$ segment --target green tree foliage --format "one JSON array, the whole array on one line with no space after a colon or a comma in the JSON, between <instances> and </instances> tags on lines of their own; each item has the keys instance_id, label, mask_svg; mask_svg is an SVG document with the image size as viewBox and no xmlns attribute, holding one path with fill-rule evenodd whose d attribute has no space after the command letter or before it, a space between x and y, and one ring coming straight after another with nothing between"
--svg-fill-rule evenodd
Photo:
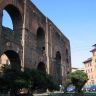
<instances>
[{"instance_id":1,"label":"green tree foliage","mask_svg":"<svg viewBox=\"0 0 96 96\"><path fill-rule=\"evenodd\" d=\"M76 92L81 92L82 87L84 86L88 79L88 77L86 73L82 71L78 70L76 71L75 71L71 73L68 74L68 78L71 82L69 83L72 84L76 87Z\"/></svg>"},{"instance_id":2,"label":"green tree foliage","mask_svg":"<svg viewBox=\"0 0 96 96\"><path fill-rule=\"evenodd\" d=\"M45 90L47 89L52 90L58 90L59 88L59 87L53 80L51 76L47 74L42 72L35 69L25 69L24 72L12 69L11 69L7 66L3 66L2 71L3 69L3 73L4 74L0 75L0 88L1 88L0 90L8 90L10 89L12 94L16 94L18 91L19 90L23 88L29 89L27 90L33 92L35 90L40 90L38 89L42 90L40 89Z\"/></svg>"},{"instance_id":3,"label":"green tree foliage","mask_svg":"<svg viewBox=\"0 0 96 96\"><path fill-rule=\"evenodd\" d=\"M10 89L11 95L12 95L16 93L17 93L18 89L22 88L21 84L23 83L18 83L17 80L21 80L22 72L17 70L11 69L8 65L4 65L2 68L2 75L0 75L0 87L1 89L0 90L5 90L9 91Z\"/></svg>"},{"instance_id":4,"label":"green tree foliage","mask_svg":"<svg viewBox=\"0 0 96 96\"><path fill-rule=\"evenodd\" d=\"M51 76L45 73L43 73L43 72L38 70L32 69L30 72L30 73L32 77L33 84L31 89L34 90L40 90L38 89L47 90L45 89L54 90L58 90L59 88L59 87L53 80Z\"/></svg>"}]
</instances>

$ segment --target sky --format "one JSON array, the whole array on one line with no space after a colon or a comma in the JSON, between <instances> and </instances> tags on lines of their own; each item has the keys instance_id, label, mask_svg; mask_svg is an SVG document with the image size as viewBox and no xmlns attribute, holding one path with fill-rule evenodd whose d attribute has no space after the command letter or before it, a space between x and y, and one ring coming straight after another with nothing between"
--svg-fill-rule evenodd
<instances>
[{"instance_id":1,"label":"sky","mask_svg":"<svg viewBox=\"0 0 96 96\"><path fill-rule=\"evenodd\" d=\"M93 46L96 42L96 0L32 0L32 1L40 11L52 21L61 31L70 41L71 51L71 57L72 67L82 68L83 67L83 63L81 63L92 56L92 53L89 51L93 49L92 44ZM3 12L6 14L2 17L4 18L3 21L3 26L4 24L9 26L10 25L8 21L8 17L6 13L7 12Z\"/></svg>"}]
</instances>

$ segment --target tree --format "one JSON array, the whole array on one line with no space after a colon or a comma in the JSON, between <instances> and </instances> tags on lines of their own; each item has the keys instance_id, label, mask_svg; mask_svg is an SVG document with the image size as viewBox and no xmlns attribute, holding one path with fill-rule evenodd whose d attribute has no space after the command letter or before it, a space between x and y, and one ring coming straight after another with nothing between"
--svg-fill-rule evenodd
<instances>
[{"instance_id":1,"label":"tree","mask_svg":"<svg viewBox=\"0 0 96 96\"><path fill-rule=\"evenodd\" d=\"M19 89L20 90L22 88L28 88L28 83L29 85L28 81L29 77L28 79L29 75L25 75L25 72L19 71L15 69L11 69L9 66L5 65L2 67L2 74L0 76L0 87L1 89L0 90L5 90L9 91L9 89L11 94L9 94L13 96L14 93L16 95Z\"/></svg>"},{"instance_id":2,"label":"tree","mask_svg":"<svg viewBox=\"0 0 96 96\"><path fill-rule=\"evenodd\" d=\"M54 90L58 90L59 88L59 86L57 84L50 75L41 71L34 69L32 69L31 72L31 74L33 82L32 90L40 90L38 89L45 91L47 90L45 89Z\"/></svg>"},{"instance_id":3,"label":"tree","mask_svg":"<svg viewBox=\"0 0 96 96\"><path fill-rule=\"evenodd\" d=\"M20 89L26 88L27 91L28 89L28 93L33 93L34 90L41 90L46 91L46 89L52 90L56 90L60 88L59 87L56 83L55 84L51 76L41 71L34 69L25 69L24 72L9 68L8 66L3 66L2 71L3 69L3 73L0 77L0 87L2 90L6 90L4 89L9 90L10 88L11 92L11 96L13 96L14 93L16 95Z\"/></svg>"},{"instance_id":4,"label":"tree","mask_svg":"<svg viewBox=\"0 0 96 96\"><path fill-rule=\"evenodd\" d=\"M81 92L82 87L84 86L88 79L88 77L86 73L82 71L78 70L73 72L72 72L68 74L68 79L72 80L71 81L70 84L73 84L75 86L76 90L76 92Z\"/></svg>"},{"instance_id":5,"label":"tree","mask_svg":"<svg viewBox=\"0 0 96 96\"><path fill-rule=\"evenodd\" d=\"M69 76L67 76L67 79L66 77L63 87L64 85L64 92L68 91L67 90L67 87L72 84L71 80Z\"/></svg>"}]
</instances>

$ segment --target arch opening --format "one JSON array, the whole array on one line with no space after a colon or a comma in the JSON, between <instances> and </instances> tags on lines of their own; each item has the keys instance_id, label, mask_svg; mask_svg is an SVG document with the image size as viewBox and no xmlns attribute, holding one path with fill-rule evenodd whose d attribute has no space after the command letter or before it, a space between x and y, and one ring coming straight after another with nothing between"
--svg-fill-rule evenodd
<instances>
[{"instance_id":1,"label":"arch opening","mask_svg":"<svg viewBox=\"0 0 96 96\"><path fill-rule=\"evenodd\" d=\"M13 23L11 18L9 14L6 10L3 10L3 13L2 24L3 27L9 28L13 30Z\"/></svg>"},{"instance_id":2,"label":"arch opening","mask_svg":"<svg viewBox=\"0 0 96 96\"><path fill-rule=\"evenodd\" d=\"M40 62L37 67L38 70L45 73L46 72L46 68L44 63L42 62Z\"/></svg>"},{"instance_id":3,"label":"arch opening","mask_svg":"<svg viewBox=\"0 0 96 96\"><path fill-rule=\"evenodd\" d=\"M42 28L38 28L37 33L37 50L39 54L43 54L45 51L45 33L43 29Z\"/></svg>"},{"instance_id":4,"label":"arch opening","mask_svg":"<svg viewBox=\"0 0 96 96\"><path fill-rule=\"evenodd\" d=\"M3 10L2 24L2 33L9 34L9 32L14 32L10 34L11 36L12 37L13 37L15 41L18 40L20 41L21 37L22 29L21 31L22 27L22 17L20 12L18 8L10 4L6 6ZM6 35L5 36L7 39Z\"/></svg>"},{"instance_id":5,"label":"arch opening","mask_svg":"<svg viewBox=\"0 0 96 96\"><path fill-rule=\"evenodd\" d=\"M55 63L55 77L57 81L58 84L61 84L62 83L62 79L61 68L61 55L59 51L56 52Z\"/></svg>"},{"instance_id":6,"label":"arch opening","mask_svg":"<svg viewBox=\"0 0 96 96\"><path fill-rule=\"evenodd\" d=\"M0 57L0 64L1 66L5 64L6 64L12 69L20 71L21 69L21 63L20 59L19 54L18 55L15 51L9 50L7 51L5 51Z\"/></svg>"},{"instance_id":7,"label":"arch opening","mask_svg":"<svg viewBox=\"0 0 96 96\"><path fill-rule=\"evenodd\" d=\"M69 62L69 58L67 57L69 57L68 52L69 54L68 49L66 49L66 61L67 65Z\"/></svg>"}]
</instances>

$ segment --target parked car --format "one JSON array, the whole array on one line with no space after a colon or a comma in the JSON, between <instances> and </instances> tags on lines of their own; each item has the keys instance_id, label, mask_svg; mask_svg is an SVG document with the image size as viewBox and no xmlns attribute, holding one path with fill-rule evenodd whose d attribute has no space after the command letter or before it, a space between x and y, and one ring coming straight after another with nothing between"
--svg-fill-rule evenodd
<instances>
[{"instance_id":1,"label":"parked car","mask_svg":"<svg viewBox=\"0 0 96 96\"><path fill-rule=\"evenodd\" d=\"M93 91L91 92L96 91L96 85L92 85L89 89L89 91Z\"/></svg>"},{"instance_id":2,"label":"parked car","mask_svg":"<svg viewBox=\"0 0 96 96\"><path fill-rule=\"evenodd\" d=\"M69 85L67 88L67 92L75 92L75 88L76 89L74 85Z\"/></svg>"}]
</instances>

